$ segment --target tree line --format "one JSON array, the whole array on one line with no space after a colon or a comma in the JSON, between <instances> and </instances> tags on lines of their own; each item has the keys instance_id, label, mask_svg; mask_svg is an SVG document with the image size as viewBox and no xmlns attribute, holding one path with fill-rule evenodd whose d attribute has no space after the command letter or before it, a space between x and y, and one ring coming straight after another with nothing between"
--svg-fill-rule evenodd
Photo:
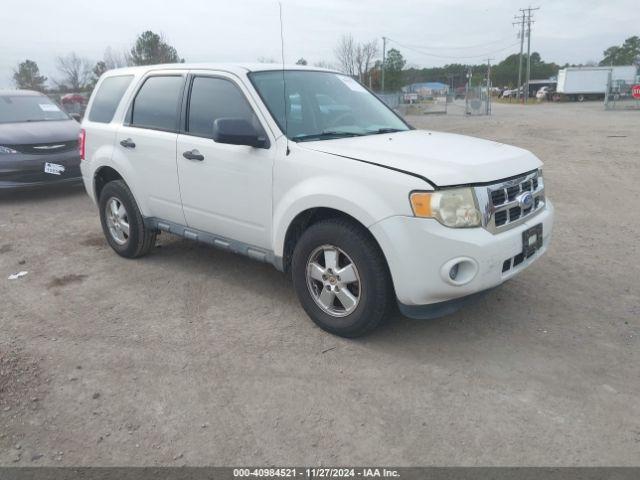
<instances>
[{"instance_id":1,"label":"tree line","mask_svg":"<svg viewBox=\"0 0 640 480\"><path fill-rule=\"evenodd\" d=\"M83 92L92 90L100 77L107 70L129 66L169 63L181 63L185 60L179 56L177 50L167 42L164 36L151 31L145 31L139 35L130 49L120 52L115 51L109 47L105 51L102 59L93 64L89 59L79 56L75 51L66 55L57 57L55 63L58 75L51 79L55 90L61 93L70 92ZM48 78L40 73L39 67L35 61L27 59L19 64L14 70L13 77L14 84L18 88L46 92Z\"/></svg>"},{"instance_id":2,"label":"tree line","mask_svg":"<svg viewBox=\"0 0 640 480\"><path fill-rule=\"evenodd\" d=\"M185 62L174 47L168 43L164 36L151 31L145 31L139 35L130 49L120 52L107 48L102 59L94 63L74 52L56 58L56 69L59 75L51 80L59 93L91 91L102 74L108 70L126 66ZM452 63L441 67L419 68L406 66L406 61L399 49L391 48L385 54L384 91L398 91L402 86L422 82L442 82L454 88L464 86L469 78L472 84L481 84L486 78L488 65L484 64L473 65ZM382 91L382 56L377 40L359 41L349 34L345 34L338 41L334 50L334 63L323 61L313 64L318 67L336 69L351 76L375 91ZM598 63L602 66L640 64L640 37L633 36L626 39L622 45L609 47L603 53L603 59ZM37 63L27 59L15 68L13 78L17 88L45 91L48 78L40 73ZM517 85L519 54L513 54L491 67L491 81L494 86L513 87ZM561 66L553 62L544 62L538 52L532 52L530 60L532 79L548 78L556 75ZM273 58L259 57L259 61L267 63L277 63ZM307 60L301 57L296 63L307 66ZM526 54L523 54L523 66L527 61ZM597 65L595 61L586 65Z\"/></svg>"}]
</instances>

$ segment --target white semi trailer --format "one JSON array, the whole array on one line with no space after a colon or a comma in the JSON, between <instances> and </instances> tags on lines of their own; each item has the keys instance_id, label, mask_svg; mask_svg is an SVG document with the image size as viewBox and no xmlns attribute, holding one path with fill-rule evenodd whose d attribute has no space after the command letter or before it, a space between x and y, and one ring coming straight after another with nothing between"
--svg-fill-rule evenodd
<instances>
[{"instance_id":1,"label":"white semi trailer","mask_svg":"<svg viewBox=\"0 0 640 480\"><path fill-rule=\"evenodd\" d=\"M595 67L569 67L559 70L556 92L557 96L566 98L570 100L576 100L581 102L587 99L604 99L609 79L609 74L614 81L623 81L628 84L633 84L637 78L637 67L633 65L629 66Z\"/></svg>"}]
</instances>

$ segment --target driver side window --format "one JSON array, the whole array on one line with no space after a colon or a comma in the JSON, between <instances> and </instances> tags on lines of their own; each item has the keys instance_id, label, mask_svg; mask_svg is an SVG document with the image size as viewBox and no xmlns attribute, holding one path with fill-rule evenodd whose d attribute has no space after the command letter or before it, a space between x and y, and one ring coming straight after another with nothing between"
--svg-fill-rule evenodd
<instances>
[{"instance_id":1,"label":"driver side window","mask_svg":"<svg viewBox=\"0 0 640 480\"><path fill-rule=\"evenodd\" d=\"M214 121L219 118L234 118L248 120L259 131L263 130L257 117L241 90L229 80L211 77L194 77L192 84L189 100L186 131L192 135L208 138L212 138Z\"/></svg>"}]
</instances>

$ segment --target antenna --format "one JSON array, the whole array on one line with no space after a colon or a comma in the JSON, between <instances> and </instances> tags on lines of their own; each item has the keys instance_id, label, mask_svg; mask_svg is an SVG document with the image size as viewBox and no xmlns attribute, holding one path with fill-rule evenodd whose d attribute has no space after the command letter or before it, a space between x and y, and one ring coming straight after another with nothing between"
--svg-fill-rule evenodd
<instances>
[{"instance_id":1,"label":"antenna","mask_svg":"<svg viewBox=\"0 0 640 480\"><path fill-rule=\"evenodd\" d=\"M283 85L283 99L284 113L285 131L286 151L286 155L289 155L290 151L288 141L288 112L287 101L286 84L285 67L284 44L283 22L282 13L282 4L280 1L279 4L280 30L281 44L282 75Z\"/></svg>"}]
</instances>

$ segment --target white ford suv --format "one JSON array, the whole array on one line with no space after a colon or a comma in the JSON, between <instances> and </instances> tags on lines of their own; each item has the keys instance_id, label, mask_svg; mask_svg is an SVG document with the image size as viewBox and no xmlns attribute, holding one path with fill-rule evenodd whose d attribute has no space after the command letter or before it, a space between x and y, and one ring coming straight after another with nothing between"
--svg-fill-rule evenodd
<instances>
[{"instance_id":1,"label":"white ford suv","mask_svg":"<svg viewBox=\"0 0 640 480\"><path fill-rule=\"evenodd\" d=\"M362 335L380 323L396 303L409 318L430 318L453 311L475 294L501 284L540 257L547 248L552 231L553 209L545 194L540 161L530 152L500 143L446 133L415 130L351 77L327 70L267 65L175 64L111 70L100 79L88 105L80 140L82 174L87 192L98 205L102 226L109 244L119 255L130 258L149 253L158 232L168 232L267 262L292 275L294 288L306 313L321 327L335 334L351 337Z\"/></svg>"}]
</instances>

